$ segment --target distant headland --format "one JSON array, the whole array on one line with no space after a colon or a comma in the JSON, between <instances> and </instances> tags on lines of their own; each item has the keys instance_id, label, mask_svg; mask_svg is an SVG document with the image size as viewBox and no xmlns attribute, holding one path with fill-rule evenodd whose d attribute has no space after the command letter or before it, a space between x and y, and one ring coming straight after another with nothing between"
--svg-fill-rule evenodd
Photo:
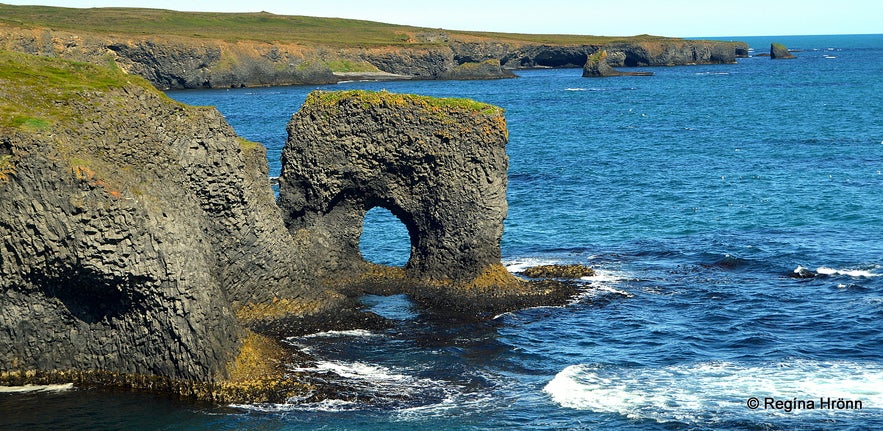
<instances>
[{"instance_id":1,"label":"distant headland","mask_svg":"<svg viewBox=\"0 0 883 431\"><path fill-rule=\"evenodd\" d=\"M160 89L213 88L333 83L348 80L425 79L488 79L514 77L513 69L584 67L588 56L606 49L610 67L661 66L730 63L748 54L747 44L739 42L697 41L646 35L627 37L522 34L452 31L342 19L274 15L269 13L202 13L147 9L119 8L80 9L32 6L0 5L0 49L100 64L113 63L128 73L140 75Z\"/></svg>"}]
</instances>

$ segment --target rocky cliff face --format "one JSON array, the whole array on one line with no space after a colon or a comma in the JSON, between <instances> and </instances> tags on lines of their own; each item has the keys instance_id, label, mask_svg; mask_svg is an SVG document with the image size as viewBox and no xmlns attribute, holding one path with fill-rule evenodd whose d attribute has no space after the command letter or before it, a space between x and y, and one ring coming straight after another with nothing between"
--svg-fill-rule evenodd
<instances>
[{"instance_id":1,"label":"rocky cliff face","mask_svg":"<svg viewBox=\"0 0 883 431\"><path fill-rule=\"evenodd\" d=\"M414 45L358 48L335 48L254 41L231 42L222 40L159 35L132 37L122 37L105 34L62 31L43 28L29 29L0 25L0 49L102 64L113 62L125 71L144 77L160 89L202 88L332 83L338 81L332 66L343 64L357 64L363 69L388 73L406 78L429 79L484 79L513 77L512 69L544 67L584 67L587 56L604 49L608 52L611 66L644 66L733 63L736 57L748 55L742 44L708 41L658 40L590 45L556 45L536 43L462 40L442 32L419 36Z\"/></svg>"},{"instance_id":2,"label":"rocky cliff face","mask_svg":"<svg viewBox=\"0 0 883 431\"><path fill-rule=\"evenodd\" d=\"M25 371L102 372L163 377L185 381L225 381L247 332L233 312L248 304L271 303L276 297L309 298L316 295L306 291L297 252L283 235L285 229L266 176L265 153L262 146L238 138L216 109L186 107L172 101L140 79L107 69L12 53L0 53L0 94L4 102L0 114L0 309L0 375Z\"/></svg>"},{"instance_id":3,"label":"rocky cliff face","mask_svg":"<svg viewBox=\"0 0 883 431\"><path fill-rule=\"evenodd\" d=\"M608 62L608 55L606 51L602 50L600 52L590 55L583 69L583 77L591 77L596 78L618 76L649 76L653 74L650 72L625 72L617 70L610 66Z\"/></svg>"},{"instance_id":4,"label":"rocky cliff face","mask_svg":"<svg viewBox=\"0 0 883 431\"><path fill-rule=\"evenodd\" d=\"M735 63L737 55L736 51L737 45L729 42L697 41L682 40L680 41L652 41L632 43L614 43L605 45L604 49L608 52L608 63L614 67L663 66L669 66L699 64L724 64Z\"/></svg>"}]
</instances>

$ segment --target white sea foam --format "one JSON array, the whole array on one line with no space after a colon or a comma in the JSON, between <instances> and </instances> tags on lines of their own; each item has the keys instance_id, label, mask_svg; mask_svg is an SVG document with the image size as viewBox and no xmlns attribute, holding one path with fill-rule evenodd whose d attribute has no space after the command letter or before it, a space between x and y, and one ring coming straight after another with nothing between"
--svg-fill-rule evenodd
<instances>
[{"instance_id":1,"label":"white sea foam","mask_svg":"<svg viewBox=\"0 0 883 431\"><path fill-rule=\"evenodd\" d=\"M351 330L336 330L326 331L310 334L294 338L313 338L336 337L345 337L364 338L381 336L381 334L374 333L368 330L360 329L355 329Z\"/></svg>"},{"instance_id":2,"label":"white sea foam","mask_svg":"<svg viewBox=\"0 0 883 431\"><path fill-rule=\"evenodd\" d=\"M852 269L838 269L827 267L820 267L815 271L819 274L827 275L831 276L836 275L841 275L858 278L868 278L875 277L879 276L883 274L877 274L872 272L868 270Z\"/></svg>"},{"instance_id":3,"label":"white sea foam","mask_svg":"<svg viewBox=\"0 0 883 431\"><path fill-rule=\"evenodd\" d=\"M523 258L521 259L515 259L504 262L504 266L508 271L513 273L522 272L528 268L536 266L558 264L562 261L543 258Z\"/></svg>"},{"instance_id":4,"label":"white sea foam","mask_svg":"<svg viewBox=\"0 0 883 431\"><path fill-rule=\"evenodd\" d=\"M544 392L562 407L605 413L619 414L634 419L652 419L662 422L725 419L752 413L746 405L748 398L787 400L818 400L828 398L861 401L863 410L883 408L883 366L871 363L803 361L803 360L752 366L729 362L709 362L660 368L636 368L581 364L567 367L556 375L544 388ZM817 406L816 410L793 411L788 414L800 414L812 411L824 411ZM770 408L766 413L776 415L785 412ZM768 410L761 404L760 410Z\"/></svg>"},{"instance_id":5,"label":"white sea foam","mask_svg":"<svg viewBox=\"0 0 883 431\"><path fill-rule=\"evenodd\" d=\"M322 361L316 363L313 367L298 367L290 369L290 371L297 372L332 373L340 377L359 380L368 381L379 384L388 383L405 383L412 382L416 379L406 375L394 372L389 368L377 365L360 362Z\"/></svg>"},{"instance_id":6,"label":"white sea foam","mask_svg":"<svg viewBox=\"0 0 883 431\"><path fill-rule=\"evenodd\" d=\"M12 386L0 386L0 393L20 393L43 392L64 392L73 389L73 383L68 383L66 384L34 385Z\"/></svg>"}]
</instances>

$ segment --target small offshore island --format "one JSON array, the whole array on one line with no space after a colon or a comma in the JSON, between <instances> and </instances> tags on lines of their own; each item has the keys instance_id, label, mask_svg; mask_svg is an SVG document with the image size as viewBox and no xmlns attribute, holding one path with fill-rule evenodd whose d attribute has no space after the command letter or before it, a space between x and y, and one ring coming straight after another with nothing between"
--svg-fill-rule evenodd
<instances>
[{"instance_id":1,"label":"small offshore island","mask_svg":"<svg viewBox=\"0 0 883 431\"><path fill-rule=\"evenodd\" d=\"M169 19L178 30L211 15L123 9L85 11L0 5L0 96L0 290L0 385L63 383L153 391L221 403L281 402L306 392L318 398L334 390L285 369L299 358L277 340L313 331L383 325L381 318L362 311L361 295L405 293L429 312L469 319L486 318L503 311L544 304L564 304L576 291L575 285L555 279L589 275L588 268L553 268L518 278L502 267L500 249L506 205L508 131L502 108L469 100L361 91L312 93L288 124L278 203L269 184L264 146L239 138L215 108L185 106L167 98L160 89L333 82L354 72L423 79L473 79L511 76L509 68L579 66L602 47L613 65L732 63L742 48L739 44L644 37L631 41L604 40L593 44L573 36L567 43L520 39L518 35L469 34L383 25L396 42L381 40L359 47L292 40L230 39L116 28L82 29L109 14L152 14ZM368 264L357 251L365 213L373 207L384 207L403 220L411 239L411 259L403 268ZM223 16L258 28L306 18L248 14ZM50 29L33 17L36 10L54 22ZM133 20L152 27L168 21Z\"/></svg>"}]
</instances>

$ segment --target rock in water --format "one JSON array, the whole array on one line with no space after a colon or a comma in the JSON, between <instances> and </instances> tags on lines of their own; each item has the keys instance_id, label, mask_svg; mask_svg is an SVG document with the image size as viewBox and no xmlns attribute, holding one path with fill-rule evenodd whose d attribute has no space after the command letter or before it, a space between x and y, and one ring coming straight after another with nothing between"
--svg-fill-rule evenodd
<instances>
[{"instance_id":1,"label":"rock in water","mask_svg":"<svg viewBox=\"0 0 883 431\"><path fill-rule=\"evenodd\" d=\"M0 381L15 381L16 374L33 383L38 378L87 381L97 372L112 376L112 384L146 387L161 390L154 379L183 382L218 382L230 378L230 367L248 335L234 313L241 304L268 303L278 297L310 296L296 274L297 260L267 180L265 151L261 145L240 139L214 108L192 108L174 102L141 79L112 69L42 57L0 52L0 214ZM179 385L181 391L193 390L193 386Z\"/></svg>"},{"instance_id":2,"label":"rock in water","mask_svg":"<svg viewBox=\"0 0 883 431\"><path fill-rule=\"evenodd\" d=\"M508 135L502 108L464 99L443 99L413 95L363 91L328 92L314 91L288 124L289 139L284 149L280 182L280 205L292 235L308 242L306 255L315 257L311 266L327 279L339 281L342 286L388 291L393 285L433 309L456 310L471 314L493 312L539 302L547 302L558 293L540 292L507 272L501 263L500 245L507 208L506 194L508 158L505 151ZM398 217L409 231L411 256L404 268L379 267L363 260L358 247L365 213L375 207L383 207Z\"/></svg>"},{"instance_id":3,"label":"rock in water","mask_svg":"<svg viewBox=\"0 0 883 431\"><path fill-rule=\"evenodd\" d=\"M387 208L405 224L411 237L411 255L406 268L411 275L422 278L474 279L489 265L500 264L500 245L507 208L506 193L508 158L505 151L508 136L502 108L463 99L440 99L422 96L363 91L331 92L315 91L288 124L289 138L284 150L280 186L280 203L292 234L307 229L315 239L316 255L321 257L314 267L330 272L361 268L364 263L358 247L364 216L373 207Z\"/></svg>"},{"instance_id":4,"label":"rock in water","mask_svg":"<svg viewBox=\"0 0 883 431\"><path fill-rule=\"evenodd\" d=\"M610 66L607 61L608 55L606 50L602 50L589 56L583 70L583 77L602 77L625 76L651 76L653 72L625 72L617 70Z\"/></svg>"},{"instance_id":5,"label":"rock in water","mask_svg":"<svg viewBox=\"0 0 883 431\"><path fill-rule=\"evenodd\" d=\"M778 43L772 43L770 49L770 55L771 59L792 59L796 57L783 45Z\"/></svg>"}]
</instances>

